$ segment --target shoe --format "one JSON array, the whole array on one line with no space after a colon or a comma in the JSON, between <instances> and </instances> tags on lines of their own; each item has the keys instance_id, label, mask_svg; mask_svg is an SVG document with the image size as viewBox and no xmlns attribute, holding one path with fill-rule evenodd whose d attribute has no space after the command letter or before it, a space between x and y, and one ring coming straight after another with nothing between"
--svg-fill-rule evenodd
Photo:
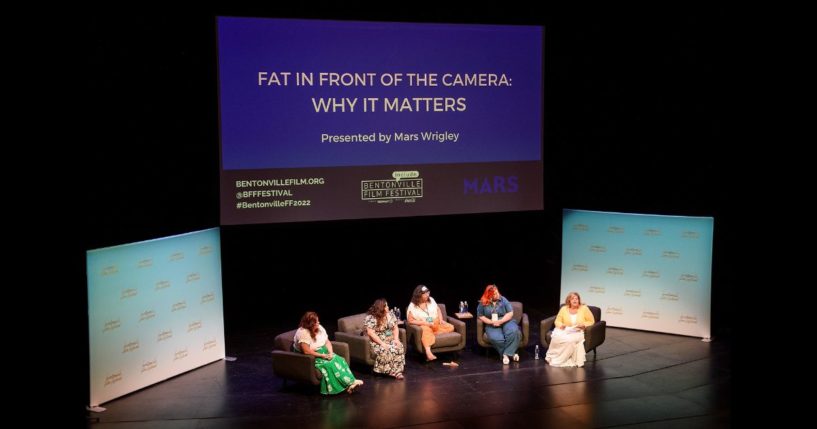
<instances>
[{"instance_id":1,"label":"shoe","mask_svg":"<svg viewBox=\"0 0 817 429\"><path fill-rule=\"evenodd\" d=\"M398 374L394 376L397 380L403 380L404 378L403 374Z\"/></svg>"},{"instance_id":2,"label":"shoe","mask_svg":"<svg viewBox=\"0 0 817 429\"><path fill-rule=\"evenodd\" d=\"M513 356L513 361L515 362L519 362L520 358L518 354L515 353Z\"/></svg>"},{"instance_id":3,"label":"shoe","mask_svg":"<svg viewBox=\"0 0 817 429\"><path fill-rule=\"evenodd\" d=\"M509 357L507 355L503 355L503 356L502 360L503 364L508 365L509 363Z\"/></svg>"}]
</instances>

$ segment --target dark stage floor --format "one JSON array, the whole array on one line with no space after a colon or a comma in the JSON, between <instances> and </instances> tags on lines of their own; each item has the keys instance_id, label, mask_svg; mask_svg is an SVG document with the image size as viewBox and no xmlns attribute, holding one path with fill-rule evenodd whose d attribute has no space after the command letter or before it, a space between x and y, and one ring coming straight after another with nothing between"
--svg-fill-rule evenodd
<instances>
[{"instance_id":1,"label":"dark stage floor","mask_svg":"<svg viewBox=\"0 0 817 429\"><path fill-rule=\"evenodd\" d=\"M608 328L606 342L600 346L595 361L591 352L584 368L555 368L533 358L533 337L519 363L503 366L495 352L481 353L468 349L458 355L440 354L438 360L427 365L411 348L404 382L373 375L366 368L352 367L365 384L356 394L321 397L316 387L283 384L272 372L270 352L275 332L257 332L228 340L228 354L239 358L234 362L220 361L104 404L105 413L89 413L89 426L95 428L334 428L357 427L384 428L511 428L558 427L571 429L588 427L689 428L727 427L731 425L732 380L730 344L723 341L703 342L695 338L620 329ZM441 362L457 357L459 368L444 367Z\"/></svg>"}]
</instances>

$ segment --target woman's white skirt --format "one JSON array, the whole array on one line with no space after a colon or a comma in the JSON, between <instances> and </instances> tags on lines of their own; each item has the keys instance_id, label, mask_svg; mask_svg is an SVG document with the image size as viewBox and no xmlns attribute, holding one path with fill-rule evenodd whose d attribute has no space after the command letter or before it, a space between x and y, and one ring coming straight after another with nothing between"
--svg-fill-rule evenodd
<instances>
[{"instance_id":1,"label":"woman's white skirt","mask_svg":"<svg viewBox=\"0 0 817 429\"><path fill-rule=\"evenodd\" d=\"M584 332L580 330L571 332L570 328L562 329L553 329L551 340L545 358L550 365L558 367L583 367L586 360L586 353L584 347Z\"/></svg>"}]
</instances>

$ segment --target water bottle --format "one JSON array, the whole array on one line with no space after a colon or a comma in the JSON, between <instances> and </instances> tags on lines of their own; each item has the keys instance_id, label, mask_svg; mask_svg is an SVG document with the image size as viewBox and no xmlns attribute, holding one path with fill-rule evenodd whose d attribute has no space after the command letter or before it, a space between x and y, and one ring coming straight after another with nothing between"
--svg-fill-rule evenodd
<instances>
[{"instance_id":1,"label":"water bottle","mask_svg":"<svg viewBox=\"0 0 817 429\"><path fill-rule=\"evenodd\" d=\"M539 350L539 346L538 343L535 347L535 358L536 360L540 359Z\"/></svg>"},{"instance_id":2,"label":"water bottle","mask_svg":"<svg viewBox=\"0 0 817 429\"><path fill-rule=\"evenodd\" d=\"M468 305L467 301L464 301L464 311L462 312L466 312L470 311L468 309Z\"/></svg>"},{"instance_id":3,"label":"water bottle","mask_svg":"<svg viewBox=\"0 0 817 429\"><path fill-rule=\"evenodd\" d=\"M464 313L464 301L460 301L459 304L459 313Z\"/></svg>"}]
</instances>

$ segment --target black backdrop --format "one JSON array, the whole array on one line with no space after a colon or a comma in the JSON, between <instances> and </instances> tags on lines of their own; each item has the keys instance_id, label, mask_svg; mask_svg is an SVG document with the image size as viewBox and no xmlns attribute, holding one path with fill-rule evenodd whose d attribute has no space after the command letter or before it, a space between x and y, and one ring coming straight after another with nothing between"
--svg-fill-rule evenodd
<instances>
[{"instance_id":1,"label":"black backdrop","mask_svg":"<svg viewBox=\"0 0 817 429\"><path fill-rule=\"evenodd\" d=\"M85 306L84 250L218 226L218 122L214 16L221 15L429 22L448 22L545 25L545 209L541 212L508 213L222 227L223 282L228 355L231 337L252 328L294 326L303 310L316 309L325 321L363 310L379 295L405 307L415 284L428 284L439 302L475 301L486 284L495 281L509 298L523 301L534 318L554 312L560 301L561 209L566 208L659 214L714 216L715 222L713 289L713 336L730 336L730 324L739 213L733 201L739 183L726 156L735 143L726 127L731 109L730 32L728 21L720 11L584 11L580 14L547 11L537 15L521 9L431 9L406 5L388 13L348 4L319 7L312 5L284 10L211 10L183 15L89 17L86 29L89 55L84 85L88 116L87 138L83 143L84 175L84 230L72 259L77 267L70 283L71 305ZM77 317L78 330L87 332L86 319Z\"/></svg>"}]
</instances>

